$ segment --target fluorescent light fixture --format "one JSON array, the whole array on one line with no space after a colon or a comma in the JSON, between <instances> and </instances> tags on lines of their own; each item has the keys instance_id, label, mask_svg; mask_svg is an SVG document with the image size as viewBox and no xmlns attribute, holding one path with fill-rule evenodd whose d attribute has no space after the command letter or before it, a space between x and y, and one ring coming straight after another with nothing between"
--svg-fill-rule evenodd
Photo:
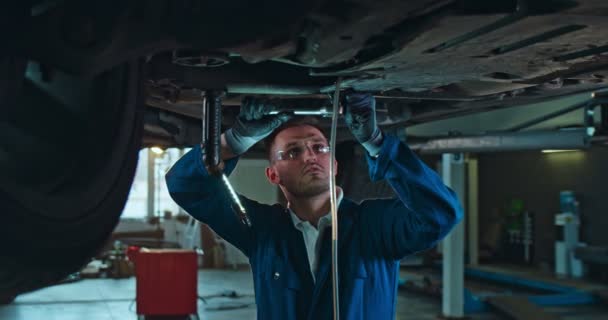
<instances>
[{"instance_id":1,"label":"fluorescent light fixture","mask_svg":"<svg viewBox=\"0 0 608 320\"><path fill-rule=\"evenodd\" d=\"M158 147L154 146L156 147L151 147L150 150L157 155L160 155L164 153L164 150L162 148Z\"/></svg>"},{"instance_id":2,"label":"fluorescent light fixture","mask_svg":"<svg viewBox=\"0 0 608 320\"><path fill-rule=\"evenodd\" d=\"M554 153L567 152L571 152L580 151L576 149L545 149L541 151L543 152L541 153Z\"/></svg>"}]
</instances>

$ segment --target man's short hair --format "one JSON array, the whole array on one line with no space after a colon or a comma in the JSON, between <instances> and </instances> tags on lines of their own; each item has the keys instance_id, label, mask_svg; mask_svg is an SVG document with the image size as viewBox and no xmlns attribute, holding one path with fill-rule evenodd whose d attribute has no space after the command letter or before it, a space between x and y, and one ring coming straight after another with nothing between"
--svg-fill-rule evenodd
<instances>
[{"instance_id":1,"label":"man's short hair","mask_svg":"<svg viewBox=\"0 0 608 320\"><path fill-rule=\"evenodd\" d=\"M327 136L325 130L319 125L319 121L313 117L294 117L277 128L268 136L263 140L267 153L268 159L272 162L272 147L274 143L276 136L281 132L286 129L294 127L305 126L310 126L315 128L320 131L327 141Z\"/></svg>"}]
</instances>

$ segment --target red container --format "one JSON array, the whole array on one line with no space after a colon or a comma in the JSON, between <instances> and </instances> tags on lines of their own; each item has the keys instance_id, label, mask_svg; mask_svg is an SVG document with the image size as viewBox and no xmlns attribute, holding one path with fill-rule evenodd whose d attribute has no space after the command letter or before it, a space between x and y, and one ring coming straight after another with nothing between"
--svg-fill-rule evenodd
<instances>
[{"instance_id":1,"label":"red container","mask_svg":"<svg viewBox=\"0 0 608 320\"><path fill-rule=\"evenodd\" d=\"M137 314L154 316L173 315L182 315L197 314L197 257L195 252L191 250L161 249L148 250L144 249L136 253L135 265Z\"/></svg>"}]
</instances>

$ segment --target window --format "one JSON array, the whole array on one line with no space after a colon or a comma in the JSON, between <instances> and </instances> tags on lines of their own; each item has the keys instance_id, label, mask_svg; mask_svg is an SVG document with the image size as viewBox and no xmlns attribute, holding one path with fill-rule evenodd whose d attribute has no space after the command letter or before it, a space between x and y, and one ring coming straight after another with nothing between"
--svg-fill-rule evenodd
<instances>
[{"instance_id":1,"label":"window","mask_svg":"<svg viewBox=\"0 0 608 320\"><path fill-rule=\"evenodd\" d=\"M136 172L126 204L122 214L122 218L145 218L147 215L147 182L148 174L147 165L148 149L142 149L139 153L139 157Z\"/></svg>"},{"instance_id":2,"label":"window","mask_svg":"<svg viewBox=\"0 0 608 320\"><path fill-rule=\"evenodd\" d=\"M122 218L145 218L149 216L157 216L162 217L165 211L169 211L174 215L178 213L180 209L178 205L172 200L168 192L165 180L165 174L181 156L191 149L182 149L172 148L165 150L154 150L159 153L154 152L149 148L140 150L138 163L135 176L128 199L122 214Z\"/></svg>"}]
</instances>

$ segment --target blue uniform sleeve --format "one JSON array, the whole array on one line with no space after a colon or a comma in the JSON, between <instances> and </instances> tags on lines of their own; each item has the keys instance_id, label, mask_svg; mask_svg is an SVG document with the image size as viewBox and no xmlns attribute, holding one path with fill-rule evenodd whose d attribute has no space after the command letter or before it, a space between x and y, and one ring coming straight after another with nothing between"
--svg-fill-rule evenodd
<instances>
[{"instance_id":1,"label":"blue uniform sleeve","mask_svg":"<svg viewBox=\"0 0 608 320\"><path fill-rule=\"evenodd\" d=\"M232 200L226 187L220 178L209 175L202 162L201 149L197 146L179 159L166 175L166 181L169 192L175 202L196 219L209 225L221 237L234 245L249 257L252 247L253 228L248 228L241 223L232 209ZM255 221L252 215L251 208L262 205L241 196L239 197L246 208L254 225ZM225 162L224 172L228 175L233 171L239 159L235 158Z\"/></svg>"},{"instance_id":2,"label":"blue uniform sleeve","mask_svg":"<svg viewBox=\"0 0 608 320\"><path fill-rule=\"evenodd\" d=\"M391 186L397 195L399 199L381 199L367 200L362 203L361 220L361 225L368 244L374 252L382 253L386 257L400 259L410 254L430 248L447 235L452 228L462 219L463 212L457 196L451 189L447 187L436 173L425 165L407 146L392 135L386 135L379 155L375 160L367 155L370 178L374 181L385 179Z\"/></svg>"}]
</instances>

